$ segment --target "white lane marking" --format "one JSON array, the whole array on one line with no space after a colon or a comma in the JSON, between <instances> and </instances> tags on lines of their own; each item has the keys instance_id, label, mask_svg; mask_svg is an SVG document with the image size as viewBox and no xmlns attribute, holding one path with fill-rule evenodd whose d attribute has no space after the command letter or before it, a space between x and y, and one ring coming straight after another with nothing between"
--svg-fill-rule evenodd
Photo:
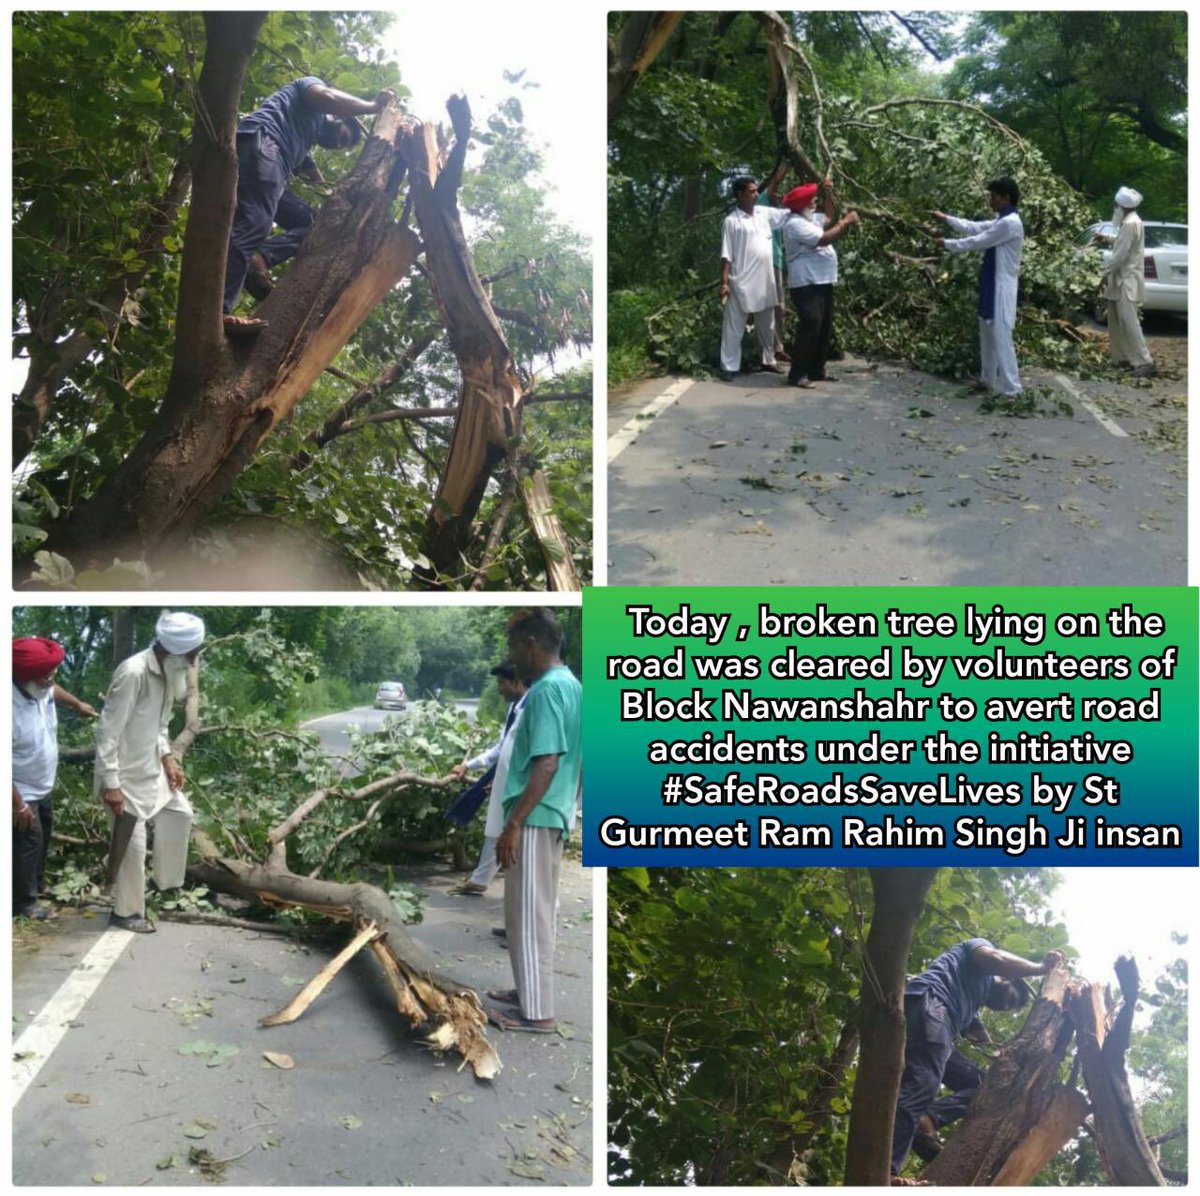
<instances>
[{"instance_id":1,"label":"white lane marking","mask_svg":"<svg viewBox=\"0 0 1200 1196\"><path fill-rule=\"evenodd\" d=\"M1120 438L1128 438L1128 433L1104 413L1087 397L1075 387L1069 379L1060 374L1055 377L1060 386L1070 394L1108 431L1113 435Z\"/></svg>"},{"instance_id":2,"label":"white lane marking","mask_svg":"<svg viewBox=\"0 0 1200 1196\"><path fill-rule=\"evenodd\" d=\"M681 397L683 393L693 385L694 379L679 379L610 437L607 444L607 460L610 464L628 445L632 443L653 420Z\"/></svg>"},{"instance_id":3,"label":"white lane marking","mask_svg":"<svg viewBox=\"0 0 1200 1196\"><path fill-rule=\"evenodd\" d=\"M76 1019L131 940L132 931L109 929L104 933L13 1045L12 1086L12 1106L16 1105L70 1028L69 1023Z\"/></svg>"}]
</instances>

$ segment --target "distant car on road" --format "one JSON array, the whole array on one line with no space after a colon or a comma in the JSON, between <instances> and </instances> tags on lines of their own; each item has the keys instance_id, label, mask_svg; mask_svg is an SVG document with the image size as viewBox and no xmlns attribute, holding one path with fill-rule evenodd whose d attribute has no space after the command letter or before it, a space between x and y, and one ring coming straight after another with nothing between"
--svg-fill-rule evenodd
<instances>
[{"instance_id":1,"label":"distant car on road","mask_svg":"<svg viewBox=\"0 0 1200 1196\"><path fill-rule=\"evenodd\" d=\"M1187 315L1188 306L1187 225L1144 220L1144 238L1145 310L1170 312ZM1117 230L1111 222L1096 222L1078 235L1075 244L1081 248L1094 247L1099 249L1103 260L1107 262ZM1098 300L1095 305L1094 315L1101 322L1105 321L1107 313L1105 302Z\"/></svg>"},{"instance_id":2,"label":"distant car on road","mask_svg":"<svg viewBox=\"0 0 1200 1196\"><path fill-rule=\"evenodd\" d=\"M377 689L374 702L375 709L389 709L404 710L409 702L402 682L381 682Z\"/></svg>"}]
</instances>

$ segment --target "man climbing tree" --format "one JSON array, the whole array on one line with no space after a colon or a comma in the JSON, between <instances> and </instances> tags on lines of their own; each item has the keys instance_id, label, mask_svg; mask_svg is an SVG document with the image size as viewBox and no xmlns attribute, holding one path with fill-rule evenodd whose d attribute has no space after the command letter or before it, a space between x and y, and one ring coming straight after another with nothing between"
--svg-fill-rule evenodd
<instances>
[{"instance_id":1,"label":"man climbing tree","mask_svg":"<svg viewBox=\"0 0 1200 1196\"><path fill-rule=\"evenodd\" d=\"M964 1116L982 1080L982 1072L955 1049L955 1040L963 1035L990 1042L977 1016L981 1006L1006 1012L1024 1006L1031 995L1023 978L1048 974L1064 957L1059 950L1048 951L1041 962L1031 961L996 948L984 938L973 938L960 943L936 958L926 970L908 982L905 992L905 1063L893 1129L892 1185L910 1184L898 1175L914 1145L922 1157L931 1157L940 1148L935 1131ZM943 1083L953 1091L951 1096L937 1099Z\"/></svg>"},{"instance_id":2,"label":"man climbing tree","mask_svg":"<svg viewBox=\"0 0 1200 1196\"><path fill-rule=\"evenodd\" d=\"M314 210L287 187L288 179L295 174L315 184L324 180L308 152L315 143L329 149L350 149L361 141L364 132L354 116L380 113L396 98L393 89L381 89L372 100L364 100L324 84L320 79L310 76L294 81L267 98L262 105L239 123L236 136L238 164L237 201L227 258L223 306L225 331L232 335L253 334L267 326L264 320L230 315L242 286L262 300L275 286L268 269L293 257L315 219ZM285 230L267 240L276 222Z\"/></svg>"}]
</instances>

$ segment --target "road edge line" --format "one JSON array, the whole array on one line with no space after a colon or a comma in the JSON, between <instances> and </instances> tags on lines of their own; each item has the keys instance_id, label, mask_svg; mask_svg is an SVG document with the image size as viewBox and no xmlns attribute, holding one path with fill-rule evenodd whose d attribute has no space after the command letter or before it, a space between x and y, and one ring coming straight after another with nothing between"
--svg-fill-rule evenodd
<instances>
[{"instance_id":1,"label":"road edge line","mask_svg":"<svg viewBox=\"0 0 1200 1196\"><path fill-rule=\"evenodd\" d=\"M1083 394L1064 376L1057 373L1054 377L1061 387L1074 397L1097 421L1103 427L1113 435L1120 438L1129 438L1129 434L1114 421L1100 410L1090 399Z\"/></svg>"},{"instance_id":2,"label":"road edge line","mask_svg":"<svg viewBox=\"0 0 1200 1196\"><path fill-rule=\"evenodd\" d=\"M70 1028L70 1023L76 1019L131 940L133 935L127 930L107 929L51 997L13 1045L12 1086L12 1105L14 1109Z\"/></svg>"},{"instance_id":3,"label":"road edge line","mask_svg":"<svg viewBox=\"0 0 1200 1196\"><path fill-rule=\"evenodd\" d=\"M607 461L609 465L626 448L664 411L676 402L694 383L694 379L677 379L670 387L623 425L607 440Z\"/></svg>"}]
</instances>

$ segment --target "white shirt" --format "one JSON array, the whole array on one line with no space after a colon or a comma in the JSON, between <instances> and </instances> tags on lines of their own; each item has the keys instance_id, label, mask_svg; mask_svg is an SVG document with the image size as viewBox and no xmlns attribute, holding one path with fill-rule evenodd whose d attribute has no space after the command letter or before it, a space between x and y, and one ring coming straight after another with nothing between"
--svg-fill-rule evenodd
<instances>
[{"instance_id":1,"label":"white shirt","mask_svg":"<svg viewBox=\"0 0 1200 1196\"><path fill-rule=\"evenodd\" d=\"M1019 269L1025 230L1015 209L1004 216L990 221L974 222L947 215L947 224L956 232L969 234L961 238L944 240L946 250L957 252L996 248L994 323L1010 329L1015 328Z\"/></svg>"},{"instance_id":2,"label":"white shirt","mask_svg":"<svg viewBox=\"0 0 1200 1196\"><path fill-rule=\"evenodd\" d=\"M516 703L513 721L506 735L501 739L495 765L495 771L489 795L485 825L485 837L498 838L504 829L505 819L503 805L504 793L516 731L522 717L529 690Z\"/></svg>"},{"instance_id":3,"label":"white shirt","mask_svg":"<svg viewBox=\"0 0 1200 1196\"><path fill-rule=\"evenodd\" d=\"M151 647L126 659L116 669L97 725L94 785L97 792L103 789L121 789L133 813L143 820L150 818L168 802L171 792L161 760L170 753L169 724L173 702L170 684Z\"/></svg>"},{"instance_id":4,"label":"white shirt","mask_svg":"<svg viewBox=\"0 0 1200 1196\"><path fill-rule=\"evenodd\" d=\"M788 267L788 288L812 285L832 284L837 282L837 255L832 244L817 246L827 225L824 212L817 212L810 218L795 213L784 227L783 235Z\"/></svg>"},{"instance_id":5,"label":"white shirt","mask_svg":"<svg viewBox=\"0 0 1200 1196\"><path fill-rule=\"evenodd\" d=\"M1106 299L1113 300L1125 299L1138 303L1144 302L1144 225L1136 212L1130 211L1124 217L1114 240L1111 255L1105 267L1104 281Z\"/></svg>"},{"instance_id":6,"label":"white shirt","mask_svg":"<svg viewBox=\"0 0 1200 1196\"><path fill-rule=\"evenodd\" d=\"M745 312L763 311L775 307L779 300L775 281L772 234L775 229L783 227L792 214L788 209L758 206L748 213L737 207L725 218L722 229L721 258L730 262L729 282L733 297Z\"/></svg>"},{"instance_id":7,"label":"white shirt","mask_svg":"<svg viewBox=\"0 0 1200 1196\"><path fill-rule=\"evenodd\" d=\"M12 783L26 803L41 799L51 792L55 782L58 757L57 736L57 713L52 689L40 698L32 699L14 681L12 701L13 746L12 763Z\"/></svg>"}]
</instances>

